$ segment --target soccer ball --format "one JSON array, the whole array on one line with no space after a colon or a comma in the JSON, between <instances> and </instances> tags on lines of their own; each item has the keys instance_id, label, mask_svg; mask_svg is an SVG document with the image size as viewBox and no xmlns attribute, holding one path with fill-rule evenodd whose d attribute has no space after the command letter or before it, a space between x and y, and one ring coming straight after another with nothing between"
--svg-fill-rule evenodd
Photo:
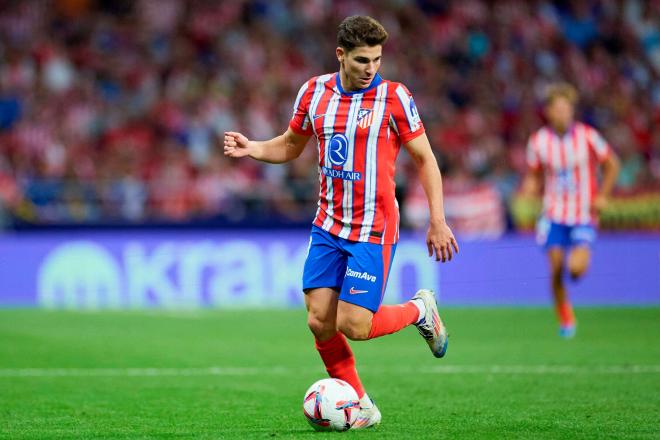
<instances>
[{"instance_id":1,"label":"soccer ball","mask_svg":"<svg viewBox=\"0 0 660 440\"><path fill-rule=\"evenodd\" d=\"M308 422L316 431L345 431L351 428L357 417L359 410L359 400L356 392L351 385L340 379L329 378L319 380L309 387L304 396L303 405L303 412Z\"/></svg>"}]
</instances>

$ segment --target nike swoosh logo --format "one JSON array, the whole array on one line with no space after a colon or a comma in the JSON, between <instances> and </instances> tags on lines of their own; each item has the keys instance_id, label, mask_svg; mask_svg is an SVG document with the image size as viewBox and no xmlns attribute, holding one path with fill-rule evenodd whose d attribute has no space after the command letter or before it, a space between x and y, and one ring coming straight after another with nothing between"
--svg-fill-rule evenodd
<instances>
[{"instance_id":1,"label":"nike swoosh logo","mask_svg":"<svg viewBox=\"0 0 660 440\"><path fill-rule=\"evenodd\" d=\"M318 115L313 115L313 119L315 120L321 117L325 116L325 114L320 114Z\"/></svg>"},{"instance_id":2,"label":"nike swoosh logo","mask_svg":"<svg viewBox=\"0 0 660 440\"><path fill-rule=\"evenodd\" d=\"M349 291L349 294L353 295L356 294L366 293L369 291L365 290L358 290L353 287L351 287Z\"/></svg>"}]
</instances>

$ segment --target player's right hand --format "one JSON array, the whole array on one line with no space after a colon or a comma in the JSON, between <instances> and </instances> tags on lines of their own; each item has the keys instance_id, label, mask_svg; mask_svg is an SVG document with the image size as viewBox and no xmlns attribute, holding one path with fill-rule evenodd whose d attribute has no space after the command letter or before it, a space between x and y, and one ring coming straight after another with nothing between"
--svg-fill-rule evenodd
<instances>
[{"instance_id":1,"label":"player's right hand","mask_svg":"<svg viewBox=\"0 0 660 440\"><path fill-rule=\"evenodd\" d=\"M249 144L250 142L247 137L237 132L224 132L224 154L229 157L238 158L246 156L250 154Z\"/></svg>"}]
</instances>

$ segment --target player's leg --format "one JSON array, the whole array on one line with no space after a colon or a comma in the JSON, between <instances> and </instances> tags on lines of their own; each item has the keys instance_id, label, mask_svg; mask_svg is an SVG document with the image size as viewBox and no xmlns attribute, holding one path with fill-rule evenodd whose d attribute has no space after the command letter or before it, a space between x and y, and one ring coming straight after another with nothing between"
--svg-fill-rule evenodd
<instances>
[{"instance_id":1,"label":"player's leg","mask_svg":"<svg viewBox=\"0 0 660 440\"><path fill-rule=\"evenodd\" d=\"M339 300L337 322L339 330L352 340L366 340L396 332L409 325L419 321L420 316L421 300L419 308L413 301L398 305L381 306L381 304L396 246L392 245L382 245L370 243L353 243L345 241L341 243L348 253L347 268Z\"/></svg>"},{"instance_id":2,"label":"player's leg","mask_svg":"<svg viewBox=\"0 0 660 440\"><path fill-rule=\"evenodd\" d=\"M585 245L580 245L572 248L568 256L568 264L567 264L569 273L572 279L576 280L583 276L590 264L591 255L590 248Z\"/></svg>"},{"instance_id":3,"label":"player's leg","mask_svg":"<svg viewBox=\"0 0 660 440\"><path fill-rule=\"evenodd\" d=\"M313 227L310 241L310 245L303 273L303 289L305 293L305 302L308 312L308 325L315 338L315 346L321 357L330 377L341 379L351 384L361 398L364 394L364 389L355 368L355 359L345 336L337 330L337 310L338 292L341 285L346 268L346 257L336 243L337 239L319 228Z\"/></svg>"},{"instance_id":4,"label":"player's leg","mask_svg":"<svg viewBox=\"0 0 660 440\"><path fill-rule=\"evenodd\" d=\"M575 330L575 319L573 309L566 289L563 280L565 261L565 253L562 247L555 246L548 249L548 256L550 267L551 286L555 307L556 314L560 324L560 335L564 337L573 337Z\"/></svg>"},{"instance_id":5,"label":"player's leg","mask_svg":"<svg viewBox=\"0 0 660 440\"><path fill-rule=\"evenodd\" d=\"M537 224L537 242L546 249L549 265L551 289L557 317L560 324L560 335L564 337L569 337L573 335L575 330L575 320L572 307L563 281L563 277L565 268L565 249L570 246L570 227L554 223L545 218L541 218Z\"/></svg>"},{"instance_id":6,"label":"player's leg","mask_svg":"<svg viewBox=\"0 0 660 440\"><path fill-rule=\"evenodd\" d=\"M389 334L395 333L404 328L419 321L420 317L420 309L411 301L402 304L394 305L381 305L379 309L375 313L368 309L340 300L338 306L338 329L351 340L366 340L371 339Z\"/></svg>"},{"instance_id":7,"label":"player's leg","mask_svg":"<svg viewBox=\"0 0 660 440\"><path fill-rule=\"evenodd\" d=\"M572 247L568 257L568 261L567 265L571 278L575 280L580 278L585 273L589 266L591 257L590 247L596 239L596 231L594 227L590 225L579 225L571 228L570 235L570 243Z\"/></svg>"},{"instance_id":8,"label":"player's leg","mask_svg":"<svg viewBox=\"0 0 660 440\"><path fill-rule=\"evenodd\" d=\"M447 334L446 329L439 316L433 291L422 289L409 301L396 305L381 305L388 279L389 272L396 249L396 245L383 245L368 243L359 243L341 242L348 252L347 269L339 300L337 325L340 331L352 340L366 340L397 332L414 323L436 357L444 356L447 346Z\"/></svg>"},{"instance_id":9,"label":"player's leg","mask_svg":"<svg viewBox=\"0 0 660 440\"><path fill-rule=\"evenodd\" d=\"M318 288L306 291L305 301L308 312L308 325L315 338L315 345L330 377L341 379L351 384L361 398L366 393L358 375L355 365L355 359L346 338L342 333L337 331L336 321L338 292L328 288Z\"/></svg>"}]
</instances>

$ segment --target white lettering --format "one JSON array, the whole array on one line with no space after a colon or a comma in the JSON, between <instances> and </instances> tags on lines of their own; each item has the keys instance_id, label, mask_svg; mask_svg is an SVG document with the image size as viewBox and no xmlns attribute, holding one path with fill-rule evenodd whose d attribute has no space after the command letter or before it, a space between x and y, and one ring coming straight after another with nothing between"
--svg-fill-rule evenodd
<instances>
[{"instance_id":1,"label":"white lettering","mask_svg":"<svg viewBox=\"0 0 660 440\"><path fill-rule=\"evenodd\" d=\"M48 308L80 308L84 309L111 308L118 308L126 305L121 296L122 288L121 270L111 254L103 247L91 241L74 241L61 245L47 255L39 270L37 277L37 300L39 305Z\"/></svg>"},{"instance_id":2,"label":"white lettering","mask_svg":"<svg viewBox=\"0 0 660 440\"><path fill-rule=\"evenodd\" d=\"M177 258L176 245L171 242L166 242L156 247L152 253L148 256L144 244L137 242L130 242L125 246L124 256L125 270L127 282L127 290L131 307L158 306L169 308L176 306L179 301L181 295L167 273L175 267ZM153 301L148 301L151 293Z\"/></svg>"}]
</instances>

